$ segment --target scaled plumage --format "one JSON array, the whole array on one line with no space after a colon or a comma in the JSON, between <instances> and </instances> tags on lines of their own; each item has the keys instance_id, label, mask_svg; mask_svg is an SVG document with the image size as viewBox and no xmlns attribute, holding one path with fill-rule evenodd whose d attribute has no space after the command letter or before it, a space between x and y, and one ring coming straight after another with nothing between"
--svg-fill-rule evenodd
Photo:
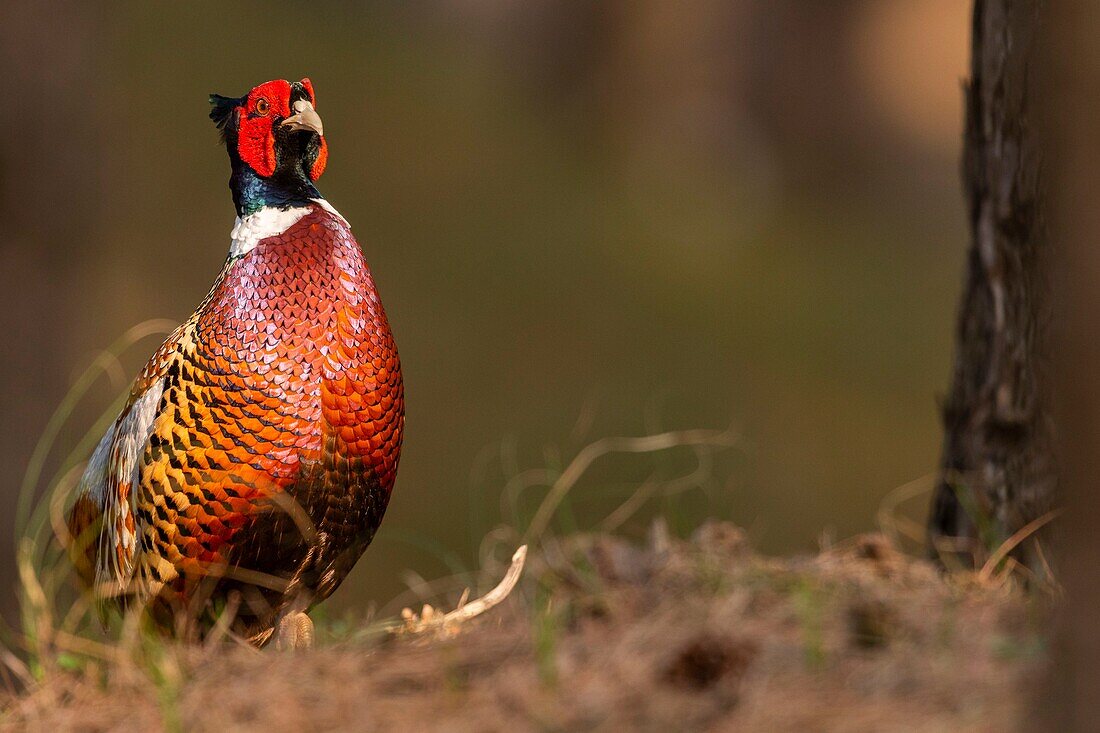
<instances>
[{"instance_id":1,"label":"scaled plumage","mask_svg":"<svg viewBox=\"0 0 1100 733\"><path fill-rule=\"evenodd\" d=\"M369 269L348 224L312 187L327 155L311 83L268 82L241 99L212 98L212 118L224 129L233 169L231 184L238 213L229 257L206 299L154 354L133 385L127 406L92 454L70 518L78 567L100 597L147 603L159 614L185 609L201 619L238 589L242 594L236 629L261 642L285 612L306 610L336 589L371 540L385 511L396 476L404 424L403 385L397 351Z\"/></svg>"}]
</instances>

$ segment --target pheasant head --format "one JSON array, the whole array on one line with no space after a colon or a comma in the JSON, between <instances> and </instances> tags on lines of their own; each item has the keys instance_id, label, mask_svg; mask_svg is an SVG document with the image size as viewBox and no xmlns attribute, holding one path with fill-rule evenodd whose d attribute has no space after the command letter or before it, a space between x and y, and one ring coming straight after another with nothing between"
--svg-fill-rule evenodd
<instances>
[{"instance_id":1,"label":"pheasant head","mask_svg":"<svg viewBox=\"0 0 1100 733\"><path fill-rule=\"evenodd\" d=\"M232 165L230 185L239 215L245 215L265 206L292 206L320 196L314 184L326 167L328 152L322 121L316 110L316 96L311 81L305 77L301 81L272 80L257 86L244 96L236 98L212 94L210 116L221 131Z\"/></svg>"}]
</instances>

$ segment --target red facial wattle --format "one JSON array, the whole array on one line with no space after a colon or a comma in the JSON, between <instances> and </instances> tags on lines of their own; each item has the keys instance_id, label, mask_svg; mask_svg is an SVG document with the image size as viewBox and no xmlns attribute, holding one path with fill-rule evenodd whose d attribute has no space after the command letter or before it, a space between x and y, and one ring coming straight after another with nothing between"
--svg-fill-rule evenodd
<instances>
[{"instance_id":1,"label":"red facial wattle","mask_svg":"<svg viewBox=\"0 0 1100 733\"><path fill-rule=\"evenodd\" d=\"M284 80L272 80L256 87L245 98L243 104L237 108L238 122L238 153L242 161L251 167L259 176L268 177L274 175L278 162L276 147L276 128L280 120L284 120L293 114L291 106L292 85ZM328 150L326 140L320 136L317 157L309 164L308 177L316 182L326 167ZM309 96L310 104L315 106L316 101L312 83L307 77L298 82Z\"/></svg>"},{"instance_id":2,"label":"red facial wattle","mask_svg":"<svg viewBox=\"0 0 1100 733\"><path fill-rule=\"evenodd\" d=\"M309 96L310 101L316 108L316 99L314 89L311 80L307 77L305 77L300 80L299 84L304 88Z\"/></svg>"},{"instance_id":3,"label":"red facial wattle","mask_svg":"<svg viewBox=\"0 0 1100 733\"><path fill-rule=\"evenodd\" d=\"M273 175L277 164L275 146L274 123L275 118L289 116L290 84L284 80L274 80L256 87L247 96L243 105L238 108L238 152L242 160L261 176L267 177Z\"/></svg>"},{"instance_id":4,"label":"red facial wattle","mask_svg":"<svg viewBox=\"0 0 1100 733\"><path fill-rule=\"evenodd\" d=\"M312 181L316 181L321 176L325 169L327 163L328 151L327 143L324 137L321 135L319 151L316 158L310 168L309 176Z\"/></svg>"}]
</instances>

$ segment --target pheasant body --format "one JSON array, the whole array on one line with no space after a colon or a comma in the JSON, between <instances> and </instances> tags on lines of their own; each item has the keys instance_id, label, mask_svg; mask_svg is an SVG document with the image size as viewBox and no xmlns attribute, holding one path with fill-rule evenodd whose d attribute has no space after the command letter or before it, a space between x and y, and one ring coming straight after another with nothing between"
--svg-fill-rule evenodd
<instances>
[{"instance_id":1,"label":"pheasant body","mask_svg":"<svg viewBox=\"0 0 1100 733\"><path fill-rule=\"evenodd\" d=\"M396 478L403 432L404 396L397 350L370 271L347 222L312 189L271 206L238 200L239 215L228 260L203 303L160 347L134 383L127 407L92 455L70 523L74 537L91 535L76 561L102 597L149 600L176 611L204 597L215 603L238 589L243 599L237 629L262 640L285 609L305 610L334 591L369 544L382 519ZM261 180L252 191L279 190L281 186L234 167L234 178Z\"/></svg>"}]
</instances>

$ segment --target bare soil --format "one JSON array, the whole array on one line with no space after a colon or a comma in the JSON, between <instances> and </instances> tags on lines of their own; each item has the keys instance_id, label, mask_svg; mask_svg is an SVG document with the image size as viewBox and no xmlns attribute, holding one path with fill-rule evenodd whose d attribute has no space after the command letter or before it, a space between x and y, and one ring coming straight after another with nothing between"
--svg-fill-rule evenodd
<instances>
[{"instance_id":1,"label":"bare soil","mask_svg":"<svg viewBox=\"0 0 1100 733\"><path fill-rule=\"evenodd\" d=\"M715 523L702 527L690 541L676 541L657 531L645 546L606 536L585 536L547 543L532 558L520 589L504 604L449 636L328 640L309 652L256 651L225 641L204 647L146 646L113 662L92 662L50 672L33 690L9 698L2 724L12 730L363 731L728 731L1006 731L1018 728L1044 660L1041 605L1011 583L979 584L970 576L944 576L930 564L898 553L881 535L863 536L809 558L777 559L756 555L735 526Z\"/></svg>"}]
</instances>

